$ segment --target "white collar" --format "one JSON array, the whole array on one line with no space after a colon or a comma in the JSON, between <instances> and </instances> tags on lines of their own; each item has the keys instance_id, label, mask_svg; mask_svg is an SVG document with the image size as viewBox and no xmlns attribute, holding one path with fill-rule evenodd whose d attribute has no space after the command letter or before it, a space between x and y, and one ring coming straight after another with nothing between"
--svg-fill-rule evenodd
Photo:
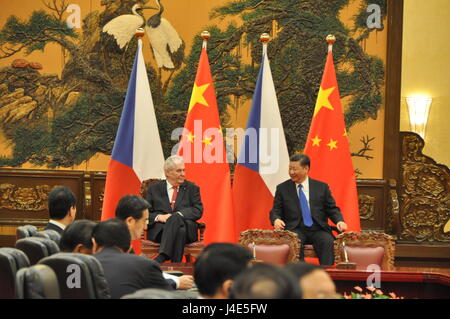
<instances>
[{"instance_id":1,"label":"white collar","mask_svg":"<svg viewBox=\"0 0 450 319\"><path fill-rule=\"evenodd\" d=\"M63 231L66 227L67 226L55 220L50 219L49 222L50 223L55 225L59 227L60 227Z\"/></svg>"},{"instance_id":2,"label":"white collar","mask_svg":"<svg viewBox=\"0 0 450 319\"><path fill-rule=\"evenodd\" d=\"M296 185L297 190L300 184L301 185L302 185L303 190L309 189L309 177L307 176L305 180L301 183L295 183Z\"/></svg>"}]
</instances>

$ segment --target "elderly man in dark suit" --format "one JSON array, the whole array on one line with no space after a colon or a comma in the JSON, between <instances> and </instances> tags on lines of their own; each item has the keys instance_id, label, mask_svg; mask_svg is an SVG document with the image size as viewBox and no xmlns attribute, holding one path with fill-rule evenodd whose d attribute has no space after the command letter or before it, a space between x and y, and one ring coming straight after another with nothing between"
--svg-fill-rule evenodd
<instances>
[{"instance_id":1,"label":"elderly man in dark suit","mask_svg":"<svg viewBox=\"0 0 450 319\"><path fill-rule=\"evenodd\" d=\"M337 229L341 232L346 230L347 226L327 184L307 177L310 167L310 160L308 156L304 154L295 154L290 159L289 171L290 179L282 183L277 186L272 210L270 212L270 219L272 224L276 230L289 230L295 232L298 236L302 243L301 254L303 260L303 244L312 244L319 258L321 265L333 265L334 261L334 254L333 250L334 238L327 220L330 219L336 224Z\"/></svg>"},{"instance_id":2,"label":"elderly man in dark suit","mask_svg":"<svg viewBox=\"0 0 450 319\"><path fill-rule=\"evenodd\" d=\"M174 262L181 262L185 244L198 240L198 227L196 221L202 217L203 211L203 207L200 196L200 188L193 183L185 180L185 165L182 157L174 155L165 160L164 169L166 180L149 185L146 198L151 206L150 210L148 234L147 239L161 243L159 253L155 260L161 263L168 259Z\"/></svg>"}]
</instances>

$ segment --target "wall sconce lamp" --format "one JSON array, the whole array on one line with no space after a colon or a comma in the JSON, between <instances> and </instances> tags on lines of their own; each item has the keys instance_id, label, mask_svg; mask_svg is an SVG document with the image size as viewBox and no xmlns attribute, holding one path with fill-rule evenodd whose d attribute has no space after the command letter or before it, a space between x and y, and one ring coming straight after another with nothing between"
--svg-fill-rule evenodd
<instances>
[{"instance_id":1,"label":"wall sconce lamp","mask_svg":"<svg viewBox=\"0 0 450 319\"><path fill-rule=\"evenodd\" d=\"M420 135L425 140L425 131L427 123L430 108L432 101L432 97L422 96L413 96L405 98L408 106L410 123L412 131Z\"/></svg>"}]
</instances>

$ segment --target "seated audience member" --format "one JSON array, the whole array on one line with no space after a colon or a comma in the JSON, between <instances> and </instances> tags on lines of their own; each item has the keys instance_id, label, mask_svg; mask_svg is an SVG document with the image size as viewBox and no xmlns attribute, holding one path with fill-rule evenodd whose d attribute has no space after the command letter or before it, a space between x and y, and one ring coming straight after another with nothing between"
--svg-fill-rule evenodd
<instances>
[{"instance_id":1,"label":"seated audience member","mask_svg":"<svg viewBox=\"0 0 450 319\"><path fill-rule=\"evenodd\" d=\"M61 234L65 228L75 220L76 212L76 201L75 196L69 188L65 186L60 186L53 189L50 193L48 199L49 221L44 230L54 230Z\"/></svg>"},{"instance_id":2,"label":"seated audience member","mask_svg":"<svg viewBox=\"0 0 450 319\"><path fill-rule=\"evenodd\" d=\"M140 196L132 195L126 195L120 199L115 212L117 218L125 222L128 227L132 240L139 239L147 228L148 221L150 204L146 200Z\"/></svg>"},{"instance_id":3,"label":"seated audience member","mask_svg":"<svg viewBox=\"0 0 450 319\"><path fill-rule=\"evenodd\" d=\"M164 169L166 180L154 183L148 186L146 199L151 205L147 238L152 241L160 243L159 254L154 260L161 263L167 260L172 260L172 262L181 262L185 244L193 242L198 240L198 224L195 222L202 217L203 211L203 207L200 196L200 188L193 183L185 180L185 165L182 157L174 155L165 160Z\"/></svg>"},{"instance_id":4,"label":"seated audience member","mask_svg":"<svg viewBox=\"0 0 450 319\"><path fill-rule=\"evenodd\" d=\"M230 299L297 299L301 298L301 294L298 282L294 276L284 269L274 265L266 264L255 264L238 275L233 282L230 291Z\"/></svg>"},{"instance_id":5,"label":"seated audience member","mask_svg":"<svg viewBox=\"0 0 450 319\"><path fill-rule=\"evenodd\" d=\"M161 268L157 262L142 256L138 256L127 253L131 248L131 237L127 225L122 221L118 219L112 219L98 223L93 231L93 249L94 255L100 262L103 268L105 277L109 287L112 298L119 298L127 294L131 294L140 289L149 288L155 288L172 290L170 284L164 279Z\"/></svg>"},{"instance_id":6,"label":"seated audience member","mask_svg":"<svg viewBox=\"0 0 450 319\"><path fill-rule=\"evenodd\" d=\"M293 263L286 265L285 269L291 272L298 279L303 299L332 299L339 298L339 296L336 292L336 287L333 281L326 271L324 271L320 266L308 263L300 262L298 263Z\"/></svg>"},{"instance_id":7,"label":"seated audience member","mask_svg":"<svg viewBox=\"0 0 450 319\"><path fill-rule=\"evenodd\" d=\"M147 228L150 204L142 197L134 195L126 195L120 199L115 212L117 218L125 222L128 227L130 234L132 240L139 239ZM193 277L189 275L185 275L178 277L164 274L164 276L175 289L190 289L193 285Z\"/></svg>"},{"instance_id":8,"label":"seated audience member","mask_svg":"<svg viewBox=\"0 0 450 319\"><path fill-rule=\"evenodd\" d=\"M229 299L229 289L234 279L238 274L246 269L252 258L251 252L239 245L227 243L215 243L207 246L199 256L194 265L194 279L201 298L210 299Z\"/></svg>"},{"instance_id":9,"label":"seated audience member","mask_svg":"<svg viewBox=\"0 0 450 319\"><path fill-rule=\"evenodd\" d=\"M92 255L92 234L93 230L97 223L89 220L78 220L67 226L63 232L60 241L60 246L61 252L67 252L87 254Z\"/></svg>"}]
</instances>

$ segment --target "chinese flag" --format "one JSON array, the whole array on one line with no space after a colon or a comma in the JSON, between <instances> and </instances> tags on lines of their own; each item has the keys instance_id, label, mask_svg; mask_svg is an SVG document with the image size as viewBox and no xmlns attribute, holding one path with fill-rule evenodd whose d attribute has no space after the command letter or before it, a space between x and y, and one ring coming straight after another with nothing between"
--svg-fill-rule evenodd
<instances>
[{"instance_id":1,"label":"chinese flag","mask_svg":"<svg viewBox=\"0 0 450 319\"><path fill-rule=\"evenodd\" d=\"M324 182L328 184L348 226L348 231L360 232L360 223L356 185L356 181L352 163L343 114L332 54L331 46L330 46L323 76L317 100L311 125L304 152L309 156L311 160L310 177Z\"/></svg>"},{"instance_id":2,"label":"chinese flag","mask_svg":"<svg viewBox=\"0 0 450 319\"><path fill-rule=\"evenodd\" d=\"M237 242L234 225L234 216L232 200L230 172L229 166L226 160L226 154L213 82L205 45L202 50L183 132L178 153L184 158L186 170L186 179L193 182L200 187L200 193L204 209L203 215L201 219L206 225L205 236L205 244L216 242Z\"/></svg>"}]
</instances>

